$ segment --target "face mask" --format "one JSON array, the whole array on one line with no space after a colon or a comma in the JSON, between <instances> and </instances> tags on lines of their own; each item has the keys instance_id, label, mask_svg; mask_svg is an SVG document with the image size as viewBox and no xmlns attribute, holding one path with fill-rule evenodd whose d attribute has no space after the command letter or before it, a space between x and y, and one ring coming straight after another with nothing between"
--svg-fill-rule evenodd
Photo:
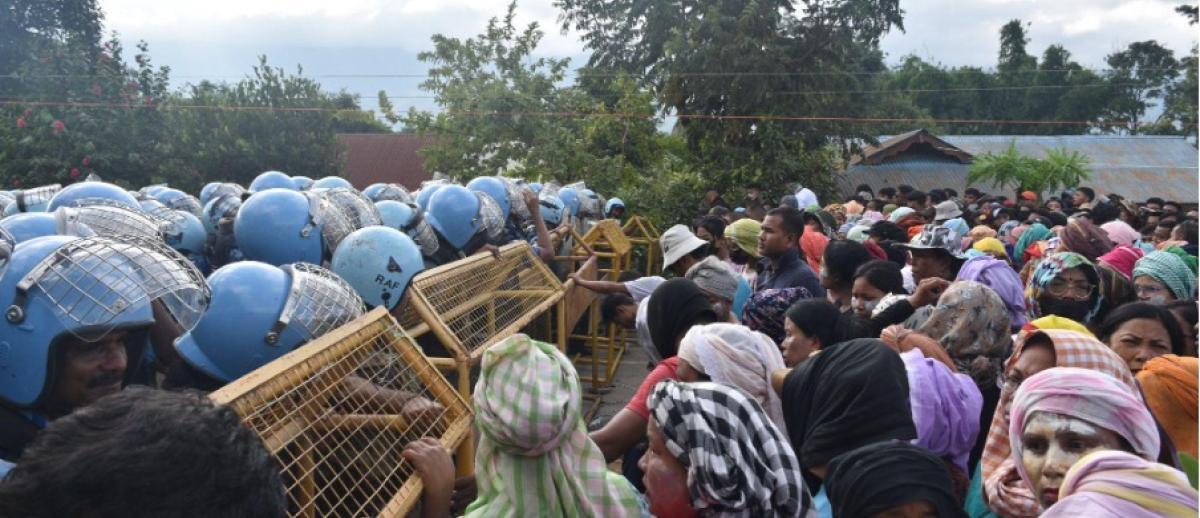
<instances>
[{"instance_id":1,"label":"face mask","mask_svg":"<svg viewBox=\"0 0 1200 518\"><path fill-rule=\"evenodd\" d=\"M1079 323L1087 323L1087 318L1091 310L1093 303L1089 300L1081 301L1064 299L1044 298L1039 303L1043 315L1053 315L1068 318Z\"/></svg>"}]
</instances>

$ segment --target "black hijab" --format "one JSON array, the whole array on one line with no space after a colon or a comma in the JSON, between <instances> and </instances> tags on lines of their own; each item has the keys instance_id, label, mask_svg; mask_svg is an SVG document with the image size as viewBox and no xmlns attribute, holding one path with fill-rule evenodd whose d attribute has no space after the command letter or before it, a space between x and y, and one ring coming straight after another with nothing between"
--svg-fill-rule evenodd
<instances>
[{"instance_id":1,"label":"black hijab","mask_svg":"<svg viewBox=\"0 0 1200 518\"><path fill-rule=\"evenodd\" d=\"M855 339L825 348L817 355L801 363L787 375L781 395L785 421L791 442L805 469L826 465L836 456L865 445L893 439L908 440L917 438L911 413L906 369L899 355L877 339Z\"/></svg>"},{"instance_id":2,"label":"black hijab","mask_svg":"<svg viewBox=\"0 0 1200 518\"><path fill-rule=\"evenodd\" d=\"M676 278L662 283L651 295L648 301L647 322L652 340L662 359L676 356L677 348L677 339L695 325L717 322L717 316L704 294L694 282L686 279Z\"/></svg>"},{"instance_id":3,"label":"black hijab","mask_svg":"<svg viewBox=\"0 0 1200 518\"><path fill-rule=\"evenodd\" d=\"M869 518L889 509L917 501L924 501L932 505L938 517L967 517L954 493L952 478L944 462L931 452L904 441L886 441L868 445L841 455L830 461L825 484L833 515L843 518Z\"/></svg>"}]
</instances>

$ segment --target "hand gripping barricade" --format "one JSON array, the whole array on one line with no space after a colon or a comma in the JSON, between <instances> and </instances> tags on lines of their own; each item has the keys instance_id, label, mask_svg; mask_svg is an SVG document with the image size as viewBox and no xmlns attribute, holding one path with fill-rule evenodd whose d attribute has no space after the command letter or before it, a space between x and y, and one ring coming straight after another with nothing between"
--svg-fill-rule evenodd
<instances>
[{"instance_id":1,"label":"hand gripping barricade","mask_svg":"<svg viewBox=\"0 0 1200 518\"><path fill-rule=\"evenodd\" d=\"M580 376L580 382L590 382L594 392L611 384L613 377L625 350L626 339L625 332L612 324L602 326L599 301L592 301L587 310L587 326L584 334L570 335L571 339L583 340L591 351L591 376ZM602 220L578 241L574 254L579 257L589 253L596 260L596 277L600 280L616 282L627 267L632 245L615 220Z\"/></svg>"},{"instance_id":2,"label":"hand gripping barricade","mask_svg":"<svg viewBox=\"0 0 1200 518\"><path fill-rule=\"evenodd\" d=\"M318 194L327 199L337 208L343 212L357 230L369 226L382 225L382 220L380 214L375 205L370 199L355 189L338 187L322 191Z\"/></svg>"},{"instance_id":3,"label":"hand gripping barricade","mask_svg":"<svg viewBox=\"0 0 1200 518\"><path fill-rule=\"evenodd\" d=\"M137 364L146 342L146 334L158 315L185 330L191 329L208 306L209 292L203 277L186 259L159 241L125 238L119 241L101 237L85 238L54 236L34 239L14 250L5 275L0 278L0 307L4 307L4 319L0 324L0 370L7 373L0 381L0 396L7 404L19 408L29 408L54 381L55 371L48 368L58 346L69 336L89 342L99 340L112 331L128 331L131 335L126 341L130 366ZM134 370L128 369L126 382Z\"/></svg>"},{"instance_id":4,"label":"hand gripping barricade","mask_svg":"<svg viewBox=\"0 0 1200 518\"><path fill-rule=\"evenodd\" d=\"M659 244L660 233L650 220L642 216L634 215L623 225L623 230L635 250L631 257L630 269L636 269L648 276L659 274L660 269L657 265L662 264L661 251ZM645 268L636 268L637 263L643 264Z\"/></svg>"},{"instance_id":5,"label":"hand gripping barricade","mask_svg":"<svg viewBox=\"0 0 1200 518\"><path fill-rule=\"evenodd\" d=\"M384 308L379 308L314 340L210 394L216 402L230 405L241 417L245 425L259 435L277 460L289 499L289 515L296 517L352 516L406 517L420 499L423 486L414 468L401 454L408 443L423 437L434 437L450 450L468 442L472 416L466 400L453 389Z\"/></svg>"}]
</instances>

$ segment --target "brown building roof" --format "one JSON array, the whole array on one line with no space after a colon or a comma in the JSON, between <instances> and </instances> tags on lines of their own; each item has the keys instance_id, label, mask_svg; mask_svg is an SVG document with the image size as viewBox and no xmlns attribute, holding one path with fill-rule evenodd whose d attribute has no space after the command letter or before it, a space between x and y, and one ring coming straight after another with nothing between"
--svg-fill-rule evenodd
<instances>
[{"instance_id":1,"label":"brown building roof","mask_svg":"<svg viewBox=\"0 0 1200 518\"><path fill-rule=\"evenodd\" d=\"M337 140L344 148L345 162L341 176L351 182L356 188L361 189L375 183L398 183L411 190L419 188L422 182L432 179L432 173L423 168L423 161L416 151L433 141L431 137L424 137L412 134L398 133L396 134L337 134Z\"/></svg>"}]
</instances>

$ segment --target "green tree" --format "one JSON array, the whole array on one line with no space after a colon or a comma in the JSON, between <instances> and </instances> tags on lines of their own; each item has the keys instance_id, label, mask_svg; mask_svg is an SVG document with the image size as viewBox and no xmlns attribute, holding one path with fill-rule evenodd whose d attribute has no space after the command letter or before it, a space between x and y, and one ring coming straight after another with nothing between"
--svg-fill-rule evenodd
<instances>
[{"instance_id":1,"label":"green tree","mask_svg":"<svg viewBox=\"0 0 1200 518\"><path fill-rule=\"evenodd\" d=\"M975 157L968 169L968 183L989 182L993 187L1013 189L1017 193L1028 190L1039 194L1050 191L1056 191L1065 187L1076 186L1090 178L1087 157L1076 152L1064 149L1048 150L1045 158L1035 158L1019 154L1014 142L1005 151L999 154L987 153Z\"/></svg>"},{"instance_id":2,"label":"green tree","mask_svg":"<svg viewBox=\"0 0 1200 518\"><path fill-rule=\"evenodd\" d=\"M1167 87L1164 99L1164 108L1163 112L1153 126L1147 128L1147 132L1163 134L1174 134L1197 135L1197 115L1199 110L1197 97L1200 90L1200 82L1197 78L1197 67L1198 61L1197 46L1193 45L1190 55L1180 60L1181 77Z\"/></svg>"},{"instance_id":3,"label":"green tree","mask_svg":"<svg viewBox=\"0 0 1200 518\"><path fill-rule=\"evenodd\" d=\"M832 163L825 147L832 144L849 154L852 143L873 139L879 128L843 120L793 119L795 115L861 118L880 115L886 96L847 94L841 92L867 92L880 87L874 75L886 72L878 46L879 39L893 27L902 28L902 13L897 0L770 0L766 1L714 0L681 3L669 0L618 0L614 1L556 0L564 30L575 29L592 52L588 67L597 70L623 70L652 88L663 114L679 116L678 127L696 167L710 185L726 189L755 181L779 193L786 183L799 182L829 193Z\"/></svg>"},{"instance_id":4,"label":"green tree","mask_svg":"<svg viewBox=\"0 0 1200 518\"><path fill-rule=\"evenodd\" d=\"M503 18L492 18L484 32L467 40L434 35L434 50L420 53L419 58L432 66L422 88L433 93L442 111L436 114L412 109L401 119L406 130L436 137L434 143L421 150L427 167L460 179L504 173L534 179L563 181L584 179L603 192L612 192L618 185L637 178L639 169L654 161L657 120L650 96L627 77L617 76L596 77L587 87L562 85L569 64L568 60L531 57L543 35L535 22L521 31L514 23L516 4L512 3ZM603 91L599 99L591 92Z\"/></svg>"},{"instance_id":5,"label":"green tree","mask_svg":"<svg viewBox=\"0 0 1200 518\"><path fill-rule=\"evenodd\" d=\"M1108 55L1106 60L1110 68L1108 78L1112 85L1113 98L1107 110L1107 116L1114 121L1127 121L1126 125L1120 128L1132 134L1139 134L1142 117L1155 100L1163 98L1169 85L1179 74L1179 62L1175 59L1173 51L1162 46L1153 40L1130 43L1128 49Z\"/></svg>"}]
</instances>

